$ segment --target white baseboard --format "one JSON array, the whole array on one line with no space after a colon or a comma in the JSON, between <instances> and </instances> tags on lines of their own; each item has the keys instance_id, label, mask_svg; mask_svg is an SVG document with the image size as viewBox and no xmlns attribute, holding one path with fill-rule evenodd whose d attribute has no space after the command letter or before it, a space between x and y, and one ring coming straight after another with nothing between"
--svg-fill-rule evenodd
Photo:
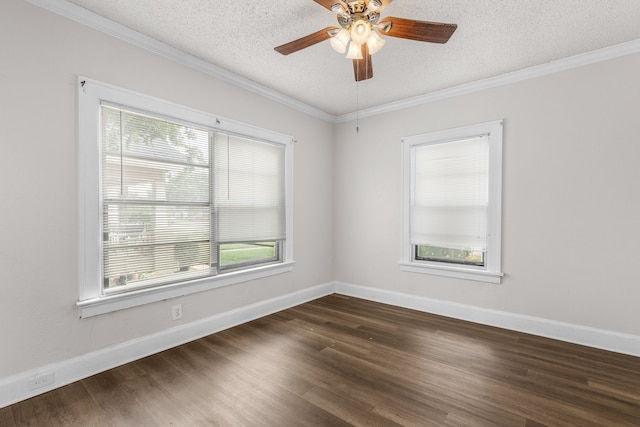
<instances>
[{"instance_id":1,"label":"white baseboard","mask_svg":"<svg viewBox=\"0 0 640 427\"><path fill-rule=\"evenodd\" d=\"M640 336L624 334L512 313L488 309L340 282L333 282L320 285L226 312L207 318L71 359L24 372L0 381L0 408L7 406L115 367L185 343L333 293L345 295L473 322L531 334L640 357ZM29 380L53 373L52 383L34 390L29 389Z\"/></svg>"},{"instance_id":2,"label":"white baseboard","mask_svg":"<svg viewBox=\"0 0 640 427\"><path fill-rule=\"evenodd\" d=\"M334 283L327 283L229 311L198 321L182 325L157 333L64 361L21 373L0 381L0 408L13 404L115 367L185 343L294 306L334 293ZM29 388L29 381L47 374L54 374L50 384L33 390Z\"/></svg>"},{"instance_id":3,"label":"white baseboard","mask_svg":"<svg viewBox=\"0 0 640 427\"><path fill-rule=\"evenodd\" d=\"M472 322L545 337L634 356L640 356L640 336L620 333L550 320L542 318L488 309L401 293L345 283L335 282L335 293L402 307Z\"/></svg>"}]
</instances>

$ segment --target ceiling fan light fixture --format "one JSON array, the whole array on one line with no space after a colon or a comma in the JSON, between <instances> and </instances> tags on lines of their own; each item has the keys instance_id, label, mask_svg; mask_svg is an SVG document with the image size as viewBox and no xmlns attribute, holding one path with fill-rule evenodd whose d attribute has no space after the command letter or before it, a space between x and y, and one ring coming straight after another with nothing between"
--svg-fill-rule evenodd
<instances>
[{"instance_id":1,"label":"ceiling fan light fixture","mask_svg":"<svg viewBox=\"0 0 640 427\"><path fill-rule=\"evenodd\" d=\"M369 54L373 55L377 52L382 49L386 41L375 31L371 31L370 35L366 43L368 48Z\"/></svg>"},{"instance_id":2,"label":"ceiling fan light fixture","mask_svg":"<svg viewBox=\"0 0 640 427\"><path fill-rule=\"evenodd\" d=\"M339 53L344 53L350 40L350 34L346 29L342 28L336 34L331 37L330 41L331 47Z\"/></svg>"},{"instance_id":3,"label":"ceiling fan light fixture","mask_svg":"<svg viewBox=\"0 0 640 427\"><path fill-rule=\"evenodd\" d=\"M361 45L356 43L352 41L349 46L349 49L347 54L347 58L350 59L363 59L362 50Z\"/></svg>"},{"instance_id":4,"label":"ceiling fan light fixture","mask_svg":"<svg viewBox=\"0 0 640 427\"><path fill-rule=\"evenodd\" d=\"M371 24L363 19L358 19L352 26L350 33L352 41L359 45L366 43L371 33Z\"/></svg>"}]
</instances>

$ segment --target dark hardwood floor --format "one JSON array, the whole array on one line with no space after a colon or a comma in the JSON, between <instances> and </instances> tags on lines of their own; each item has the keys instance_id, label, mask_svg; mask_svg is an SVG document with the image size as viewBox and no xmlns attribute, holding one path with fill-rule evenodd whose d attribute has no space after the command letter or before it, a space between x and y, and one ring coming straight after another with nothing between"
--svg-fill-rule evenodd
<instances>
[{"instance_id":1,"label":"dark hardwood floor","mask_svg":"<svg viewBox=\"0 0 640 427\"><path fill-rule=\"evenodd\" d=\"M207 337L91 377L0 410L0 426L349 426L640 426L640 358L618 354L347 297L332 295Z\"/></svg>"}]
</instances>

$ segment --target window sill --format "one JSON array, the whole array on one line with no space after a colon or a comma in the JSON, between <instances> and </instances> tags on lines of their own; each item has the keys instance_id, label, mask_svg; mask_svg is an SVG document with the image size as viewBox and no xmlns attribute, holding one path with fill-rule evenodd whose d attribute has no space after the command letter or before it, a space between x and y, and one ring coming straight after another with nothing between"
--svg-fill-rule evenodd
<instances>
[{"instance_id":1,"label":"window sill","mask_svg":"<svg viewBox=\"0 0 640 427\"><path fill-rule=\"evenodd\" d=\"M466 268L425 264L413 262L400 262L400 269L403 271L457 278L499 284L504 274L501 272L491 272L483 270L479 270L470 268Z\"/></svg>"},{"instance_id":2,"label":"window sill","mask_svg":"<svg viewBox=\"0 0 640 427\"><path fill-rule=\"evenodd\" d=\"M263 266L252 269L225 273L217 276L154 288L150 288L119 294L94 298L77 302L80 318L91 317L111 312L199 292L209 290L292 271L295 261Z\"/></svg>"}]
</instances>

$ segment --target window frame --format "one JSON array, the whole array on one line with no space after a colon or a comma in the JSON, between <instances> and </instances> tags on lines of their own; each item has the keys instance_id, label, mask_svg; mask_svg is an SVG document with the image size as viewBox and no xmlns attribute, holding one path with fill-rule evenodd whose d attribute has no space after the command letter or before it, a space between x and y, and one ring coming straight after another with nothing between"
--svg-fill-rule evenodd
<instances>
[{"instance_id":1,"label":"window frame","mask_svg":"<svg viewBox=\"0 0 640 427\"><path fill-rule=\"evenodd\" d=\"M402 182L403 190L402 213L402 242L400 268L404 271L465 279L499 284L503 275L501 268L502 171L503 119L488 122L426 133L402 138ZM431 144L448 143L475 137L487 134L489 146L489 199L487 215L487 244L484 266L428 260L419 260L416 256L417 245L411 244L411 190L414 171L412 161L412 149L417 146Z\"/></svg>"},{"instance_id":2,"label":"window frame","mask_svg":"<svg viewBox=\"0 0 640 427\"><path fill-rule=\"evenodd\" d=\"M78 129L77 141L78 176L78 271L79 293L77 304L80 317L88 317L242 282L291 271L295 263L293 256L293 137L231 120L167 101L79 76L77 97L78 105L77 119ZM156 116L216 131L283 145L285 149L284 155L286 236L280 246L282 261L251 265L244 268L219 271L217 275L158 286L107 295L102 290L102 195L101 183L102 167L101 150L100 107L103 102L129 109L148 112Z\"/></svg>"}]
</instances>

